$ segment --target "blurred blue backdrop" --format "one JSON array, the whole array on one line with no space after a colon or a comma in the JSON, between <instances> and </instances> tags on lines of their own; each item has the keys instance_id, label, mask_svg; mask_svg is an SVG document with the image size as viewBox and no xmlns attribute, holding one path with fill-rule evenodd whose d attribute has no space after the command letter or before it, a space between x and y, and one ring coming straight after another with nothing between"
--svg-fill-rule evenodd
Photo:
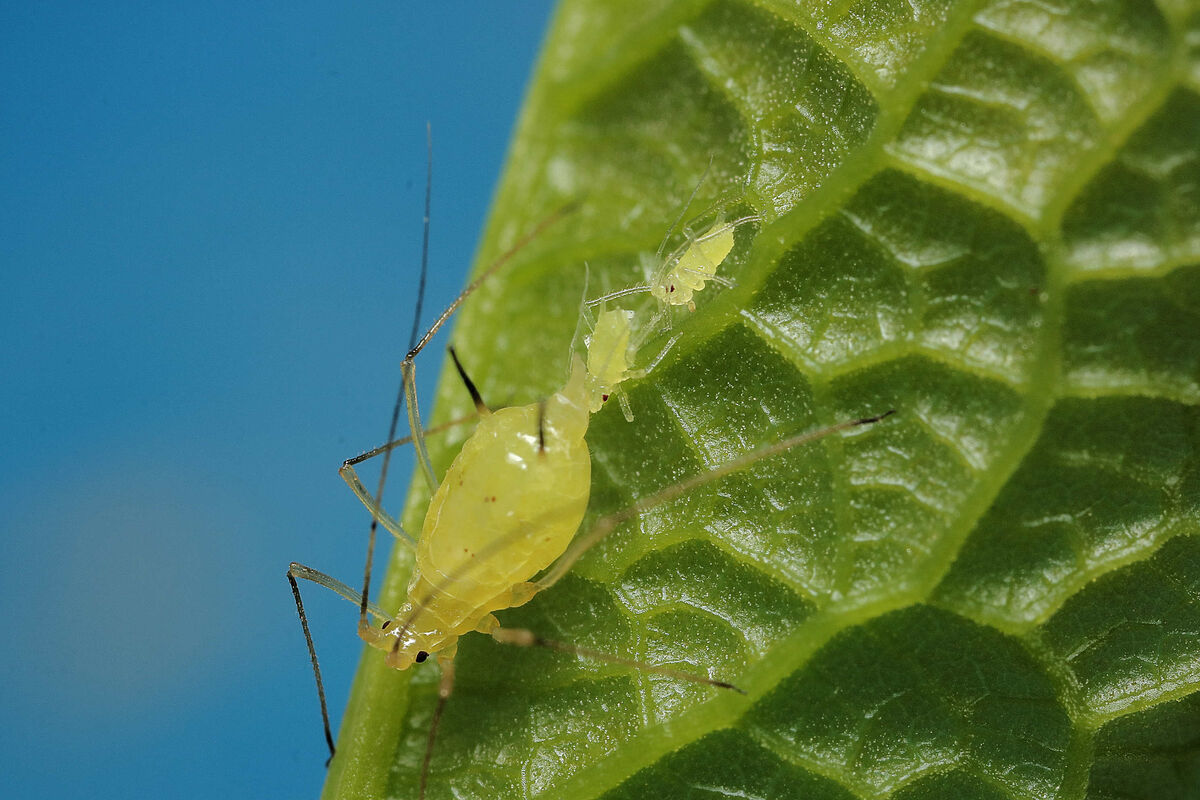
<instances>
[{"instance_id":1,"label":"blurred blue backdrop","mask_svg":"<svg viewBox=\"0 0 1200 800\"><path fill-rule=\"evenodd\" d=\"M452 297L463 281L550 9L548 0L479 3L333 2L288 3L6 3L0 6L0 332L0 520L4 547L0 570L0 744L6 797L312 797L320 790L325 754L312 678L284 572L294 558L356 583L364 550L365 514L335 474L341 460L383 440L410 324L423 206L425 121L433 123L435 160L431 287L426 322ZM359 651L353 606L314 588L306 594L335 718L340 718Z\"/></svg>"}]
</instances>

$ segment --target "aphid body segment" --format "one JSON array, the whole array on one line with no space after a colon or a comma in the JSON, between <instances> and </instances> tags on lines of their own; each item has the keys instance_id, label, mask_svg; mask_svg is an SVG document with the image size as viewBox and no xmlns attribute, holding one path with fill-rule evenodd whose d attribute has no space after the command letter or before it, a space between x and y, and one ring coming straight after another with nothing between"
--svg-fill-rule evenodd
<instances>
[{"instance_id":1,"label":"aphid body segment","mask_svg":"<svg viewBox=\"0 0 1200 800\"><path fill-rule=\"evenodd\" d=\"M715 279L717 270L734 248L734 229L746 219L735 222L717 222L702 235L687 243L681 253L668 259L663 269L650 287L650 294L661 302L671 305L686 305L694 311L693 294L704 289L707 281Z\"/></svg>"},{"instance_id":2,"label":"aphid body segment","mask_svg":"<svg viewBox=\"0 0 1200 800\"><path fill-rule=\"evenodd\" d=\"M431 499L417 544L415 567L408 590L408 600L392 618L403 623L362 631L370 645L387 651L387 665L402 670L431 653L452 658L459 636L472 631L490 633L500 625L491 612L521 605L533 597L540 587L528 581L566 551L584 516L590 491L590 455L584 439L590 417L587 370L577 356L567 385L544 403L506 408L484 415L452 463Z\"/></svg>"}]
</instances>

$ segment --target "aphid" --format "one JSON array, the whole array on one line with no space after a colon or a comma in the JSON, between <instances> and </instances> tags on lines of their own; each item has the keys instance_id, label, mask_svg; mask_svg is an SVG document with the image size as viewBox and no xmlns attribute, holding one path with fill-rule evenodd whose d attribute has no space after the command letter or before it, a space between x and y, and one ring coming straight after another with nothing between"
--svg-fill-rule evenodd
<instances>
[{"instance_id":1,"label":"aphid","mask_svg":"<svg viewBox=\"0 0 1200 800\"><path fill-rule=\"evenodd\" d=\"M694 294L704 289L707 282L712 281L727 286L733 286L733 280L717 275L717 271L731 252L735 244L734 233L741 225L762 220L760 215L752 214L727 222L721 216L702 234L698 236L692 233L689 227L684 228L685 242L664 257L664 251L673 231L686 214L713 166L711 160L681 209L678 216L667 229L652 261L644 266L651 277L649 283L627 287L588 301L588 307L601 305L609 301L630 295L648 292L659 302L660 311L645 328L647 332L663 321L670 325L669 307L686 305L690 311L695 311Z\"/></svg>"},{"instance_id":2,"label":"aphid","mask_svg":"<svg viewBox=\"0 0 1200 800\"><path fill-rule=\"evenodd\" d=\"M318 665L296 578L317 582L360 605L358 635L371 647L384 651L387 665L400 670L435 656L443 673L421 773L419 796L423 797L440 715L454 685L454 657L459 637L476 630L504 643L545 646L720 688L737 689L728 683L544 639L527 630L503 628L493 612L523 604L561 579L584 552L624 521L769 456L846 428L875 422L883 416L855 420L783 440L660 491L596 522L587 532L575 536L589 501L591 459L585 439L597 385L609 380L618 385L629 373L622 344L628 344L630 315L601 315L604 328L591 344L597 348L595 370L575 355L564 387L542 402L490 411L451 349L452 359L478 410L479 423L439 483L429 460L415 397L415 358L466 297L515 252L515 247L466 289L411 348L402 365L403 385L395 407L389 441L393 438L402 398L406 404L420 468L434 492L418 540L382 510L382 493L392 446L385 446L379 489L373 497L366 493L348 461L343 473L356 493L373 512L361 593L318 571L293 562L287 572L312 660L331 757L334 747ZM416 562L405 601L394 614L370 602L369 591L376 527L380 523L416 550ZM519 247L560 216L561 212L540 225Z\"/></svg>"},{"instance_id":3,"label":"aphid","mask_svg":"<svg viewBox=\"0 0 1200 800\"><path fill-rule=\"evenodd\" d=\"M662 303L673 306L686 305L691 312L695 310L693 294L705 289L705 285L709 280L731 286L730 281L716 274L718 268L726 259L734 247L734 231L738 226L759 220L758 215L750 215L730 222L718 221L700 236L688 240L671 256L667 258L649 289L651 295Z\"/></svg>"},{"instance_id":4,"label":"aphid","mask_svg":"<svg viewBox=\"0 0 1200 800\"><path fill-rule=\"evenodd\" d=\"M595 413L615 395L618 399L626 420L633 421L633 415L629 400L621 388L622 382L647 376L667 354L681 334L675 334L649 363L640 368L633 368L630 363L640 347L641 337L634 337L633 327L635 315L632 310L618 309L604 309L592 324L585 304L581 311L582 319L590 323L591 332L587 340L587 382L590 412Z\"/></svg>"}]
</instances>

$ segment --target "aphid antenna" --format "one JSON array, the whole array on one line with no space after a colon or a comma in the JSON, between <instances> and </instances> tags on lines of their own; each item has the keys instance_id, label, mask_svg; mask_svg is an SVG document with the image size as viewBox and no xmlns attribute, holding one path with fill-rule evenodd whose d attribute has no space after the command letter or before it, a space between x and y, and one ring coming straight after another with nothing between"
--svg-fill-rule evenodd
<instances>
[{"instance_id":1,"label":"aphid antenna","mask_svg":"<svg viewBox=\"0 0 1200 800\"><path fill-rule=\"evenodd\" d=\"M426 130L426 186L422 230L422 243L421 264L413 326L410 331L409 348L411 353L418 332L427 279L432 186L432 166L433 158L431 124L427 121ZM389 448L384 452L369 532L367 551L364 568L363 586L360 606L359 631L369 627L368 615L369 594L375 542L381 514L384 492L392 452ZM410 402L415 401L415 389L408 391L409 375L402 368L402 385L394 403L387 436L385 440L389 442L395 439L399 421L402 397L411 394ZM412 430L419 447L424 449L424 442L419 425ZM415 538L406 532L400 540L415 545ZM398 530L404 529L392 520Z\"/></svg>"},{"instance_id":2,"label":"aphid antenna","mask_svg":"<svg viewBox=\"0 0 1200 800\"><path fill-rule=\"evenodd\" d=\"M392 449L387 447L384 453L369 533L362 592L357 593L360 611L358 625L360 632L370 627L368 616L372 607L369 598L370 583L376 534L380 524L386 516L385 527L401 540L411 545L416 541L398 522L384 513L381 506ZM432 143L431 124L426 124L426 185L423 224L421 266L413 328L410 334L410 351L418 329L427 277L430 221L431 212L432 162ZM292 564L287 573L309 651L320 702L324 730L331 761L336 751L334 745L323 683L301 596L293 571L302 565ZM308 568L300 576L324 585L345 596L337 587L349 588L331 578ZM401 399L404 395L403 385L392 412L388 435L385 441L390 442L396 439ZM351 488L362 498L365 490L355 475ZM328 580L318 580L316 574Z\"/></svg>"},{"instance_id":3,"label":"aphid antenna","mask_svg":"<svg viewBox=\"0 0 1200 800\"><path fill-rule=\"evenodd\" d=\"M693 188L687 200L683 205L677 217L667 229L661 242L656 252L656 258L661 258L663 252L670 237L671 233L675 228L683 219L700 189L707 177L712 167L714 157L710 154L708 162L701 176Z\"/></svg>"},{"instance_id":4,"label":"aphid antenna","mask_svg":"<svg viewBox=\"0 0 1200 800\"><path fill-rule=\"evenodd\" d=\"M450 303L416 344L409 351L401 365L403 378L403 394L408 413L410 425L414 433L414 442L420 467L431 490L436 490L438 482L434 474L424 439L416 395L415 376L415 358L466 299L519 252L549 227L564 217L578 209L579 201L572 201L560 207L542 220L490 265ZM388 439L395 437L393 429Z\"/></svg>"},{"instance_id":5,"label":"aphid antenna","mask_svg":"<svg viewBox=\"0 0 1200 800\"><path fill-rule=\"evenodd\" d=\"M590 266L585 259L584 264L584 275L583 288L580 301L579 313L567 355L565 372L569 373L570 365L582 339L594 330L594 321L591 317L587 297L590 281Z\"/></svg>"},{"instance_id":6,"label":"aphid antenna","mask_svg":"<svg viewBox=\"0 0 1200 800\"><path fill-rule=\"evenodd\" d=\"M590 309L616 299L636 294L648 293L652 287L647 284L641 284L628 287L585 301L586 307Z\"/></svg>"}]
</instances>

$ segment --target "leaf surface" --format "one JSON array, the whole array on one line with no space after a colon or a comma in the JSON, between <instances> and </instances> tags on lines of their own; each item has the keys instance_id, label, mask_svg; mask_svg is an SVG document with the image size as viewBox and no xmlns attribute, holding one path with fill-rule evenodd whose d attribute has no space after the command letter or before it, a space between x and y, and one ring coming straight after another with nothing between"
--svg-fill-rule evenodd
<instances>
[{"instance_id":1,"label":"leaf surface","mask_svg":"<svg viewBox=\"0 0 1200 800\"><path fill-rule=\"evenodd\" d=\"M789 434L895 407L896 417L759 463L625 525L587 555L562 583L500 619L559 640L734 681L746 697L536 648L503 647L475 634L460 642L457 690L447 707L432 761L429 798L1151 798L1200 797L1200 28L1196 3L1105 0L785 3L565 0L552 28L479 258L485 264L565 201L582 207L531 244L463 307L453 339L485 397L497 405L533 402L561 385L588 263L591 295L644 280L639 257L653 251L707 168L695 207L735 194L764 221L744 230L724 272L736 285L704 290L664 363L631 388L632 424L611 406L592 418L592 518ZM365 654L326 789L327 797L414 797L438 680L432 667L396 674ZM436 419L451 419L471 407L456 377L443 379ZM383 605L395 606L407 580L404 552L392 563ZM434 459L445 467L466 430L434 443ZM405 521L418 530L427 495L416 486Z\"/></svg>"}]
</instances>

